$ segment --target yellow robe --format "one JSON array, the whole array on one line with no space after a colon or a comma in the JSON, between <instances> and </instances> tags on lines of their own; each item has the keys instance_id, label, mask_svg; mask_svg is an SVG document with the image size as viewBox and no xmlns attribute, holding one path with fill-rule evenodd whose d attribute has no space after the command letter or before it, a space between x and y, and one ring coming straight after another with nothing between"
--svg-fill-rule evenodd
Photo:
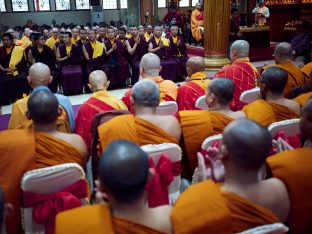
<instances>
[{"instance_id":1,"label":"yellow robe","mask_svg":"<svg viewBox=\"0 0 312 234\"><path fill-rule=\"evenodd\" d=\"M198 20L197 17L201 15L203 13L196 9L192 12L191 19L191 29L193 37L197 40L195 41L200 41L202 38L201 27L203 26L204 22L203 20Z\"/></svg>"},{"instance_id":2,"label":"yellow robe","mask_svg":"<svg viewBox=\"0 0 312 234\"><path fill-rule=\"evenodd\" d=\"M268 103L271 107L274 113L276 121L283 121L283 120L299 118L300 117L297 113L290 109L284 106L274 103L272 103L268 102Z\"/></svg>"},{"instance_id":3,"label":"yellow robe","mask_svg":"<svg viewBox=\"0 0 312 234\"><path fill-rule=\"evenodd\" d=\"M56 42L57 42L60 40L58 38L56 39L53 37L51 37L47 39L45 43L45 44L51 48L52 50Z\"/></svg>"},{"instance_id":4,"label":"yellow robe","mask_svg":"<svg viewBox=\"0 0 312 234\"><path fill-rule=\"evenodd\" d=\"M300 70L305 74L306 74L307 77L310 77L311 76L312 68L312 62L311 62L307 64Z\"/></svg>"},{"instance_id":5,"label":"yellow robe","mask_svg":"<svg viewBox=\"0 0 312 234\"><path fill-rule=\"evenodd\" d=\"M287 222L292 234L305 234L312 233L312 198L312 184L310 178L312 178L312 148L302 148L297 150L285 151L272 156L267 159L268 164L271 169L273 176L282 180L285 184L287 188L290 200L290 210Z\"/></svg>"}]
</instances>

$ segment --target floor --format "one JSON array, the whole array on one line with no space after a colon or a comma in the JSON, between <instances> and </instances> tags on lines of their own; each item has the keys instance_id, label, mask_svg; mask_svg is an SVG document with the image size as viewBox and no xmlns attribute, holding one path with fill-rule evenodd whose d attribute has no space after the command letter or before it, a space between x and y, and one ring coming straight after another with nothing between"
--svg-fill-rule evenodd
<instances>
[{"instance_id":1,"label":"floor","mask_svg":"<svg viewBox=\"0 0 312 234\"><path fill-rule=\"evenodd\" d=\"M70 102L71 100L72 105L79 105L86 101L91 95L92 94L80 94L82 95L70 96L69 95ZM127 90L128 89L117 89L119 90L114 90L110 91L110 93L118 98L121 98ZM270 65L274 64L274 60L268 60L270 61L265 61L253 62L253 65L256 67L262 67L265 63L266 65ZM3 115L11 113L12 105L2 106L2 113ZM207 76L209 77L213 77L216 72L217 71L207 71ZM183 82L181 83L177 83L179 84L183 84Z\"/></svg>"}]
</instances>

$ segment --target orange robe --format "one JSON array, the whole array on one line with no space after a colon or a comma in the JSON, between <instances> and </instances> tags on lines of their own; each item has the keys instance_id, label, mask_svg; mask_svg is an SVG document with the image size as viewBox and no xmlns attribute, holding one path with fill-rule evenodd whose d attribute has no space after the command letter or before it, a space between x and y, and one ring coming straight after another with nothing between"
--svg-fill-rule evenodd
<instances>
[{"instance_id":1,"label":"orange robe","mask_svg":"<svg viewBox=\"0 0 312 234\"><path fill-rule=\"evenodd\" d=\"M35 132L35 154L36 168L43 168L57 165L67 163L78 163L83 169L85 166L85 157L73 146L66 142L51 135L47 133L41 132Z\"/></svg>"},{"instance_id":2,"label":"orange robe","mask_svg":"<svg viewBox=\"0 0 312 234\"><path fill-rule=\"evenodd\" d=\"M91 149L91 142L92 138L91 129L92 122L94 118L98 113L113 110L127 110L127 108L123 102L115 97L111 95L105 90L94 93L85 103L80 106L75 122L75 133L79 134L84 140L87 146L89 153Z\"/></svg>"},{"instance_id":3,"label":"orange robe","mask_svg":"<svg viewBox=\"0 0 312 234\"><path fill-rule=\"evenodd\" d=\"M288 81L284 90L284 95L285 97L289 97L289 92L295 87L303 85L308 82L308 77L295 65L291 62L287 62L289 63L275 65L273 66L279 67L287 71L288 73Z\"/></svg>"},{"instance_id":4,"label":"orange robe","mask_svg":"<svg viewBox=\"0 0 312 234\"><path fill-rule=\"evenodd\" d=\"M169 80L164 80L162 77L158 76L157 77L145 78L153 81L159 86L160 92L160 102L171 101L176 101L177 96L177 92L178 88L176 84L173 81ZM130 101L131 91L131 89L129 89L124 95L122 98L122 100L125 104L130 112L132 112L132 109Z\"/></svg>"},{"instance_id":5,"label":"orange robe","mask_svg":"<svg viewBox=\"0 0 312 234\"><path fill-rule=\"evenodd\" d=\"M307 64L300 70L305 74L306 74L307 77L310 77L311 76L312 68L312 62L311 62Z\"/></svg>"},{"instance_id":6,"label":"orange robe","mask_svg":"<svg viewBox=\"0 0 312 234\"><path fill-rule=\"evenodd\" d=\"M196 101L201 96L205 95L205 91L207 86L210 81L207 76L205 72L199 72L195 73L191 76L190 81L183 85L178 88L177 101L179 111L184 110L199 110L199 109L195 107Z\"/></svg>"},{"instance_id":7,"label":"orange robe","mask_svg":"<svg viewBox=\"0 0 312 234\"><path fill-rule=\"evenodd\" d=\"M199 234L204 233L223 234L232 233L232 221L230 212L222 195L218 186L210 180L209 180L193 185L181 194L174 206L172 210L171 217L173 228L173 232L176 234Z\"/></svg>"},{"instance_id":8,"label":"orange robe","mask_svg":"<svg viewBox=\"0 0 312 234\"><path fill-rule=\"evenodd\" d=\"M24 173L30 170L35 169L35 162L34 157L35 149L35 145L33 133L26 130L9 130L0 132L0 155L1 159L0 168L1 172L0 177L0 185L3 189L5 196L5 202L13 204L14 210L13 216L6 218L6 231L10 234L15 234L20 233L21 227L21 213L20 208L22 205L21 185L20 184L22 177Z\"/></svg>"},{"instance_id":9,"label":"orange robe","mask_svg":"<svg viewBox=\"0 0 312 234\"><path fill-rule=\"evenodd\" d=\"M199 41L203 39L202 37L201 28L204 25L203 12L200 11L196 9L192 12L191 17L191 26L192 36L197 40L195 41Z\"/></svg>"},{"instance_id":10,"label":"orange robe","mask_svg":"<svg viewBox=\"0 0 312 234\"><path fill-rule=\"evenodd\" d=\"M109 121L103 124L98 127L98 132L102 151L114 140L123 139L128 140L137 143L138 145L155 144L167 143L172 143L179 144L178 140L170 134L159 127L145 120L130 114L115 117Z\"/></svg>"},{"instance_id":11,"label":"orange robe","mask_svg":"<svg viewBox=\"0 0 312 234\"><path fill-rule=\"evenodd\" d=\"M87 233L98 234L141 234L145 233L156 234L163 234L163 232L158 231L134 222L120 218L112 216L111 211L108 205L93 205L91 206L86 206L59 213L56 218L56 234L83 234Z\"/></svg>"},{"instance_id":12,"label":"orange robe","mask_svg":"<svg viewBox=\"0 0 312 234\"><path fill-rule=\"evenodd\" d=\"M281 121L289 119L299 118L300 116L295 112L289 108L286 107L275 103L268 102L268 103L271 107L274 113L276 121Z\"/></svg>"},{"instance_id":13,"label":"orange robe","mask_svg":"<svg viewBox=\"0 0 312 234\"><path fill-rule=\"evenodd\" d=\"M302 148L289 151L285 151L272 156L267 159L267 163L271 169L273 176L282 180L285 184L287 188L290 199L290 211L287 222L292 234L305 234L312 233L312 194L312 185L311 181L312 175L312 148Z\"/></svg>"},{"instance_id":14,"label":"orange robe","mask_svg":"<svg viewBox=\"0 0 312 234\"><path fill-rule=\"evenodd\" d=\"M312 92L307 92L309 93L305 93L300 95L294 99L292 100L295 100L300 106L301 107L305 104L308 99L312 96Z\"/></svg>"},{"instance_id":15,"label":"orange robe","mask_svg":"<svg viewBox=\"0 0 312 234\"><path fill-rule=\"evenodd\" d=\"M215 77L219 77L226 78L233 81L235 87L234 92L233 98L230 104L230 108L234 111L241 110L246 103L240 102L240 97L243 92L255 88L257 85L257 80L260 76L260 75L256 68L250 62L249 57L244 58L236 59L232 64L225 67L215 74Z\"/></svg>"},{"instance_id":16,"label":"orange robe","mask_svg":"<svg viewBox=\"0 0 312 234\"><path fill-rule=\"evenodd\" d=\"M32 128L33 124L32 120L28 119L25 114L28 109L27 104L27 103L29 96L28 96L21 99L20 99L13 104L12 109L11 117L9 122L8 129L27 129ZM64 132L70 133L71 131L67 116L66 111L60 106L63 110L62 115L58 117L57 128L59 131Z\"/></svg>"},{"instance_id":17,"label":"orange robe","mask_svg":"<svg viewBox=\"0 0 312 234\"><path fill-rule=\"evenodd\" d=\"M197 166L197 152L199 152L202 144L205 139L209 137L214 135L221 134L226 126L234 120L227 116L220 113L211 111L203 110L198 111L183 111L179 112L181 126L185 147L187 155L188 162L183 163L183 171L189 176L193 175L194 170Z\"/></svg>"}]
</instances>

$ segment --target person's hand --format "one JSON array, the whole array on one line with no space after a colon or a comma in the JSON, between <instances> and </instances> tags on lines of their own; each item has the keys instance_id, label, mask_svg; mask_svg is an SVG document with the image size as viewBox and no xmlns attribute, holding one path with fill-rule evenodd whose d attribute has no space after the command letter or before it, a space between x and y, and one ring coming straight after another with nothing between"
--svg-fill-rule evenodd
<instances>
[{"instance_id":1,"label":"person's hand","mask_svg":"<svg viewBox=\"0 0 312 234\"><path fill-rule=\"evenodd\" d=\"M95 188L96 193L95 196L95 203L98 204L104 204L108 203L108 199L107 194L100 191L100 187L99 182L97 179L95 182L96 187Z\"/></svg>"},{"instance_id":2,"label":"person's hand","mask_svg":"<svg viewBox=\"0 0 312 234\"><path fill-rule=\"evenodd\" d=\"M273 143L274 151L277 153L289 150L293 150L293 147L289 145L286 141L281 138L276 139L278 140L273 140Z\"/></svg>"},{"instance_id":3,"label":"person's hand","mask_svg":"<svg viewBox=\"0 0 312 234\"><path fill-rule=\"evenodd\" d=\"M69 53L68 55L67 53L67 58L70 58L71 57L71 53Z\"/></svg>"},{"instance_id":4,"label":"person's hand","mask_svg":"<svg viewBox=\"0 0 312 234\"><path fill-rule=\"evenodd\" d=\"M180 46L181 42L180 38L179 40L178 38L177 45L178 46Z\"/></svg>"},{"instance_id":5,"label":"person's hand","mask_svg":"<svg viewBox=\"0 0 312 234\"><path fill-rule=\"evenodd\" d=\"M304 67L304 63L302 62L298 62L297 65L299 69L300 67L300 69Z\"/></svg>"},{"instance_id":6,"label":"person's hand","mask_svg":"<svg viewBox=\"0 0 312 234\"><path fill-rule=\"evenodd\" d=\"M7 68L7 72L14 72L16 69L17 68Z\"/></svg>"},{"instance_id":7,"label":"person's hand","mask_svg":"<svg viewBox=\"0 0 312 234\"><path fill-rule=\"evenodd\" d=\"M117 44L115 42L112 46L112 49L115 50L117 49Z\"/></svg>"},{"instance_id":8,"label":"person's hand","mask_svg":"<svg viewBox=\"0 0 312 234\"><path fill-rule=\"evenodd\" d=\"M139 44L140 42L140 38L138 37L135 38L135 43Z\"/></svg>"},{"instance_id":9,"label":"person's hand","mask_svg":"<svg viewBox=\"0 0 312 234\"><path fill-rule=\"evenodd\" d=\"M164 46L163 42L160 38L159 47L161 48L165 47Z\"/></svg>"}]
</instances>

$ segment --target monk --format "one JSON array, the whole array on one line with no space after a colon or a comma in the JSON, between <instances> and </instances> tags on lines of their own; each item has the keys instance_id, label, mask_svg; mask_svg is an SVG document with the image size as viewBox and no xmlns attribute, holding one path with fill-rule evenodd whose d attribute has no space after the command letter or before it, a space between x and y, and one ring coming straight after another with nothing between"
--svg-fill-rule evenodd
<instances>
[{"instance_id":1,"label":"monk","mask_svg":"<svg viewBox=\"0 0 312 234\"><path fill-rule=\"evenodd\" d=\"M199 41L203 40L204 34L204 26L203 28L204 23L203 6L204 5L200 2L196 3L196 9L192 12L191 17L191 26L192 36L196 39L194 40Z\"/></svg>"},{"instance_id":2,"label":"monk","mask_svg":"<svg viewBox=\"0 0 312 234\"><path fill-rule=\"evenodd\" d=\"M1 39L3 44L0 48L0 105L7 105L11 101L15 101L15 99L21 98L28 93L29 89L26 78L27 66L24 56L24 52L22 48L13 44L13 36L9 33L3 33Z\"/></svg>"},{"instance_id":3,"label":"monk","mask_svg":"<svg viewBox=\"0 0 312 234\"><path fill-rule=\"evenodd\" d=\"M18 234L22 232L21 217L21 211L20 207L22 206L22 197L20 184L22 177L26 172L30 170L35 169L35 162L34 158L35 150L35 145L33 133L29 131L18 129L20 130L8 130L0 132L0 157L1 159L0 168L2 172L0 176L0 185L4 191L6 203L11 203L13 207L13 211L12 215L5 220L6 228L7 233L14 234Z\"/></svg>"},{"instance_id":4,"label":"monk","mask_svg":"<svg viewBox=\"0 0 312 234\"><path fill-rule=\"evenodd\" d=\"M22 48L23 47L25 49L30 46L31 46L32 43L30 39L30 34L31 34L34 32L28 28L25 28L24 32L24 36L21 39L21 40L23 44Z\"/></svg>"},{"instance_id":5,"label":"monk","mask_svg":"<svg viewBox=\"0 0 312 234\"><path fill-rule=\"evenodd\" d=\"M177 4L173 3L171 3L168 7L168 12L165 16L163 22L164 25L169 26L176 25L180 28L182 28L184 25L184 20L182 14L178 11L177 10Z\"/></svg>"},{"instance_id":6,"label":"monk","mask_svg":"<svg viewBox=\"0 0 312 234\"><path fill-rule=\"evenodd\" d=\"M286 99L283 94L289 76L285 70L281 68L277 67L272 67L265 70L262 74L262 78L259 80L260 84L260 90L262 98L251 103L245 106L243 110L248 118L253 120L263 125L264 126L268 126L272 123L284 120L290 119L299 118L300 111L300 107L298 103L294 100Z\"/></svg>"},{"instance_id":7,"label":"monk","mask_svg":"<svg viewBox=\"0 0 312 234\"><path fill-rule=\"evenodd\" d=\"M125 86L127 79L130 78L130 73L127 58L127 54L128 56L125 46L126 46L125 42L125 38L126 30L123 28L120 29L120 32L124 32L122 36L124 39L121 38L115 39L114 32L114 28L110 27L107 31L108 35L108 39L105 41L106 53L107 58L110 70L110 76L111 86L122 85L120 86Z\"/></svg>"},{"instance_id":8,"label":"monk","mask_svg":"<svg viewBox=\"0 0 312 234\"><path fill-rule=\"evenodd\" d=\"M177 80L177 74L178 66L177 61L173 60L172 56L169 51L169 42L167 38L163 37L162 36L162 31L161 27L157 26L154 29L154 33L149 42L148 52L153 53L154 53L160 58L162 70L161 69L160 75L165 79L171 80L173 81Z\"/></svg>"},{"instance_id":9,"label":"monk","mask_svg":"<svg viewBox=\"0 0 312 234\"><path fill-rule=\"evenodd\" d=\"M170 34L166 37L169 41L169 52L173 58L176 62L178 67L177 70L177 79L180 80L184 80L187 74L186 69L186 63L188 59L188 57L186 49L186 45L182 37L183 36L178 35L179 31L179 30L178 26L174 25L173 24L170 28Z\"/></svg>"},{"instance_id":10,"label":"monk","mask_svg":"<svg viewBox=\"0 0 312 234\"><path fill-rule=\"evenodd\" d=\"M76 163L85 169L85 164L87 152L86 146L83 140L79 135L59 132L56 127L58 117L62 111L59 107L57 99L52 93L46 90L42 90L34 93L30 96L27 102L28 111L26 112L26 116L33 121L35 133L35 153L34 155L36 164L36 168L42 168L67 163Z\"/></svg>"},{"instance_id":11,"label":"monk","mask_svg":"<svg viewBox=\"0 0 312 234\"><path fill-rule=\"evenodd\" d=\"M73 28L71 32L72 34L72 36L71 41L73 45L75 43L80 39L79 34L79 30L77 28Z\"/></svg>"},{"instance_id":12,"label":"monk","mask_svg":"<svg viewBox=\"0 0 312 234\"><path fill-rule=\"evenodd\" d=\"M311 158L312 154L312 150L311 146L306 146L300 149L293 150L289 150L279 153L268 158L267 162L271 170L273 176L282 180L286 185L290 199L290 212L288 216L287 223L292 233L297 234L307 234L312 232L312 212L311 214L312 206L311 197L312 185L309 179L311 175L311 170L310 170L312 162ZM300 127L301 135L310 142L312 141L312 99L309 99L302 109L300 123Z\"/></svg>"},{"instance_id":13,"label":"monk","mask_svg":"<svg viewBox=\"0 0 312 234\"><path fill-rule=\"evenodd\" d=\"M146 205L145 185L151 176L151 169L149 169L148 156L140 147L128 141L122 140L112 142L102 155L99 165L99 192L104 193L109 203L82 207L58 214L56 221L56 234L82 234L87 232L95 234L106 233L135 233L139 234L148 233L152 234L171 233L172 229L169 216L171 211L171 207L167 205L149 209Z\"/></svg>"},{"instance_id":14,"label":"monk","mask_svg":"<svg viewBox=\"0 0 312 234\"><path fill-rule=\"evenodd\" d=\"M76 42L77 45L80 49L82 57L82 68L84 76L83 77L83 83L85 90L89 91L87 87L88 82L88 78L89 74L87 74L87 61L86 61L84 56L83 55L82 46L88 41L87 36L87 30L85 29L80 29L79 32L79 38Z\"/></svg>"},{"instance_id":15,"label":"monk","mask_svg":"<svg viewBox=\"0 0 312 234\"><path fill-rule=\"evenodd\" d=\"M146 33L145 31L144 36L147 43L153 35L153 26L151 25L147 25L146 28Z\"/></svg>"},{"instance_id":16,"label":"monk","mask_svg":"<svg viewBox=\"0 0 312 234\"><path fill-rule=\"evenodd\" d=\"M308 82L308 77L295 65L294 64L292 60L292 51L291 44L284 42L277 45L274 51L274 58L276 65L273 65L279 67L286 70L288 73L288 81L286 86L284 90L284 95L287 99L287 97L291 97L291 92L293 88L304 85Z\"/></svg>"},{"instance_id":17,"label":"monk","mask_svg":"<svg viewBox=\"0 0 312 234\"><path fill-rule=\"evenodd\" d=\"M81 50L82 53L82 47L84 44L85 43L88 41L87 36L87 30L85 29L80 29L79 32L79 38L76 42L76 43Z\"/></svg>"},{"instance_id":18,"label":"monk","mask_svg":"<svg viewBox=\"0 0 312 234\"><path fill-rule=\"evenodd\" d=\"M160 102L169 101L176 101L177 95L177 86L173 82L168 80L164 80L159 74L161 70L160 60L158 56L152 53L148 53L142 57L140 64L140 80L148 79L154 81L159 86L160 92ZM130 99L131 93L131 89L124 94L122 100L126 105L131 112L131 106Z\"/></svg>"},{"instance_id":19,"label":"monk","mask_svg":"<svg viewBox=\"0 0 312 234\"><path fill-rule=\"evenodd\" d=\"M99 35L97 39L98 41L104 44L104 43L107 38L107 33L106 28L102 27L100 27L98 31L99 33Z\"/></svg>"},{"instance_id":20,"label":"monk","mask_svg":"<svg viewBox=\"0 0 312 234\"><path fill-rule=\"evenodd\" d=\"M221 134L226 126L235 119L245 117L244 113L240 111L236 112L231 111L229 105L232 100L234 91L234 85L231 80L219 78L216 78L208 84L206 94L206 100L209 110L185 111L180 111L179 114L182 132L187 156L182 159L183 173L183 177L190 180L197 165L197 152L201 151L201 146L204 140L209 137L214 135Z\"/></svg>"},{"instance_id":21,"label":"monk","mask_svg":"<svg viewBox=\"0 0 312 234\"><path fill-rule=\"evenodd\" d=\"M199 110L195 106L197 99L205 94L206 88L210 81L207 76L205 72L205 63L203 57L194 56L189 59L186 64L187 75L189 80L183 85L178 88L177 102L179 111L186 110Z\"/></svg>"},{"instance_id":22,"label":"monk","mask_svg":"<svg viewBox=\"0 0 312 234\"><path fill-rule=\"evenodd\" d=\"M244 40L236 40L232 45L230 51L230 56L232 63L231 65L228 65L215 74L215 77L224 77L233 81L235 87L234 96L232 101L230 105L231 110L235 111L237 110L241 110L246 103L240 102L240 97L243 92L255 88L257 85L257 81L260 77L260 75L256 68L250 62L249 57L249 43Z\"/></svg>"},{"instance_id":23,"label":"monk","mask_svg":"<svg viewBox=\"0 0 312 234\"><path fill-rule=\"evenodd\" d=\"M91 128L92 122L94 118L98 113L107 111L112 110L127 110L127 108L123 102L110 94L107 90L109 86L110 82L107 78L106 74L100 70L96 70L91 73L89 77L89 84L88 84L90 88L93 93L91 97L85 102L80 106L76 119L75 133L79 134L84 140L87 146L89 153L91 149L91 139L92 141Z\"/></svg>"},{"instance_id":24,"label":"monk","mask_svg":"<svg viewBox=\"0 0 312 234\"><path fill-rule=\"evenodd\" d=\"M59 46L56 50L56 62L60 62L61 68L61 72L60 72L62 88L65 95L73 94L77 94L81 93L83 86L83 72L81 66L82 58L81 51L77 45L71 43L72 35L70 32L65 32L63 38L64 44Z\"/></svg>"},{"instance_id":25,"label":"monk","mask_svg":"<svg viewBox=\"0 0 312 234\"><path fill-rule=\"evenodd\" d=\"M143 26L142 26L140 27L139 28L138 33L140 40L140 42L138 46L140 59L141 60L144 55L148 53L148 42L149 41L150 37L152 37L153 34L152 34L148 36L146 36L146 34L145 30ZM147 38L148 40L147 42Z\"/></svg>"},{"instance_id":26,"label":"monk","mask_svg":"<svg viewBox=\"0 0 312 234\"><path fill-rule=\"evenodd\" d=\"M158 86L155 82L148 80L143 80L134 85L131 91L131 101L132 109L135 115L128 114L116 117L98 127L98 131L102 150L104 150L113 140L120 139L127 139L140 145L153 144L160 144L165 142L178 144L180 139L181 131L178 121L174 116L161 116L156 114L156 109L159 103L159 99L160 91Z\"/></svg>"},{"instance_id":27,"label":"monk","mask_svg":"<svg viewBox=\"0 0 312 234\"><path fill-rule=\"evenodd\" d=\"M200 228L208 233L237 233L255 227L267 224L286 221L289 211L289 200L286 187L282 181L276 178L261 180L259 177L259 171L269 154L271 147L271 136L269 131L265 128L252 121L245 119L235 120L224 129L222 144L218 156L221 160L226 170L224 183L220 184L216 184L210 180L192 186L182 194L173 208L172 218L175 234L176 231L185 227L192 229ZM196 222L192 221L192 215L196 214L205 213L205 216L201 216L202 220ZM231 232L225 232L224 227L232 228ZM185 222L190 222L182 224L182 217ZM218 231L210 231L211 228ZM223 228L223 232L217 228ZM218 209L218 213L213 211Z\"/></svg>"},{"instance_id":28,"label":"monk","mask_svg":"<svg viewBox=\"0 0 312 234\"><path fill-rule=\"evenodd\" d=\"M58 34L59 34L59 30L57 28L53 28L51 31L51 35L52 33L51 37L46 40L45 44L51 48L52 50L53 48L56 42L57 43L59 41Z\"/></svg>"},{"instance_id":29,"label":"monk","mask_svg":"<svg viewBox=\"0 0 312 234\"><path fill-rule=\"evenodd\" d=\"M50 84L53 78L50 74L50 71L48 66L42 63L36 63L30 67L29 72L29 76L27 77L29 85L33 89L33 93L37 91L44 90L49 91L48 85ZM21 99L15 102L12 107L12 112L8 127L10 129L28 129L33 127L33 122L26 117L25 114L27 110L27 103L29 96ZM58 100L60 106L63 110L62 115L58 119L58 130L65 132L72 132L74 129L74 116L72 106L68 98L60 94L54 94Z\"/></svg>"}]
</instances>

